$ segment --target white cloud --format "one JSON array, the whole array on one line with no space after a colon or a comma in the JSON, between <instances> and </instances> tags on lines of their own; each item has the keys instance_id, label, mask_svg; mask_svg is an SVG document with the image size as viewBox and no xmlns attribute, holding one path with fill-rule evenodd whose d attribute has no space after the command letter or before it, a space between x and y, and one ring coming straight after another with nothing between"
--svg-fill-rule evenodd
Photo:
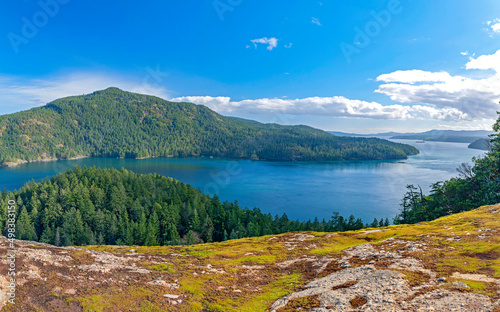
<instances>
[{"instance_id":1,"label":"white cloud","mask_svg":"<svg viewBox=\"0 0 500 312\"><path fill-rule=\"evenodd\" d=\"M318 18L312 17L311 23L312 22L314 24L319 25L317 26L322 26L322 25L319 20Z\"/></svg>"},{"instance_id":2,"label":"white cloud","mask_svg":"<svg viewBox=\"0 0 500 312\"><path fill-rule=\"evenodd\" d=\"M343 96L323 97L310 97L299 99L262 98L253 100L233 101L228 97L197 96L176 98L172 101L187 101L206 105L219 112L233 114L266 114L283 113L295 115L302 115L383 119L396 119L400 120L417 119L469 122L481 120L496 120L496 111L500 110L498 102L500 98L500 50L491 55L483 55L476 58L470 57L469 62L465 64L465 69L492 70L496 73L489 77L481 79L474 79L461 76L453 76L446 72L434 72L419 70L400 70L378 76L376 80L382 83L375 92L387 95L394 101L401 104L382 105L381 103L349 99Z\"/></svg>"},{"instance_id":3,"label":"white cloud","mask_svg":"<svg viewBox=\"0 0 500 312\"><path fill-rule=\"evenodd\" d=\"M418 70L399 70L389 74L384 74L377 77L377 81L390 82L401 82L406 83L413 84L417 82L440 82L445 81L451 77L448 73L444 72L439 72L435 73Z\"/></svg>"},{"instance_id":4,"label":"white cloud","mask_svg":"<svg viewBox=\"0 0 500 312\"><path fill-rule=\"evenodd\" d=\"M376 92L387 95L395 102L410 104L423 104L440 109L455 109L463 114L461 118L469 120L496 119L496 111L500 110L499 102L500 98L500 49L493 55L483 55L476 58L471 58L464 68L469 69L494 70L495 75L482 79L474 79L461 76L453 76L445 72L432 72L417 70L396 71L388 74L381 75L376 79L386 83L379 86Z\"/></svg>"},{"instance_id":5,"label":"white cloud","mask_svg":"<svg viewBox=\"0 0 500 312\"><path fill-rule=\"evenodd\" d=\"M492 36L495 34L496 34L500 33L500 18L496 18L496 19L489 21L486 22L488 28L484 29L490 33L490 36Z\"/></svg>"},{"instance_id":6,"label":"white cloud","mask_svg":"<svg viewBox=\"0 0 500 312\"><path fill-rule=\"evenodd\" d=\"M145 71L145 75L143 79L124 78L123 76L101 73L81 72L55 76L41 79L32 79L12 76L0 75L0 97L2 100L0 111L10 113L27 109L38 106L44 105L56 99L74 95L86 94L113 86L128 91L154 95L165 98L169 96L167 90L161 86L157 80L162 78L163 73L151 71L152 72Z\"/></svg>"},{"instance_id":7,"label":"white cloud","mask_svg":"<svg viewBox=\"0 0 500 312\"><path fill-rule=\"evenodd\" d=\"M466 69L480 69L485 70L490 69L495 70L499 75L500 73L500 51L499 49L496 53L489 55L482 55L476 58L477 59L471 58L470 60L466 65Z\"/></svg>"},{"instance_id":8,"label":"white cloud","mask_svg":"<svg viewBox=\"0 0 500 312\"><path fill-rule=\"evenodd\" d=\"M218 96L219 97L205 96L185 96L183 97L178 97L170 99L170 101L179 102L186 102L198 104L207 106L214 110L218 112L229 112L233 110L233 106L230 101L231 99L230 97Z\"/></svg>"},{"instance_id":9,"label":"white cloud","mask_svg":"<svg viewBox=\"0 0 500 312\"><path fill-rule=\"evenodd\" d=\"M463 130L470 130L468 131L475 130L485 130L490 131L492 130L491 123L486 123L480 124L482 123L473 122L475 123L461 123L457 125L443 124L439 124L435 125L435 128L441 130L458 130L456 131Z\"/></svg>"},{"instance_id":10,"label":"white cloud","mask_svg":"<svg viewBox=\"0 0 500 312\"><path fill-rule=\"evenodd\" d=\"M469 55L469 52L467 51L463 51L465 52L460 52L461 55L465 56Z\"/></svg>"},{"instance_id":11,"label":"white cloud","mask_svg":"<svg viewBox=\"0 0 500 312\"><path fill-rule=\"evenodd\" d=\"M279 40L274 37L268 38L266 37L264 37L262 38L250 40L254 45L255 48L257 48L257 43L263 44L267 44L268 45L267 49L270 50L271 50L276 47L277 47L278 41Z\"/></svg>"},{"instance_id":12,"label":"white cloud","mask_svg":"<svg viewBox=\"0 0 500 312\"><path fill-rule=\"evenodd\" d=\"M470 58L464 67L468 70L487 70L485 78L475 79L457 75L453 76L446 72L434 72L419 70L399 70L378 76L376 80L381 83L375 92L389 96L395 103L388 105L338 96L324 97L310 97L294 99L284 98L260 98L251 100L233 101L230 97L194 96L176 97L172 101L185 101L205 105L220 113L233 114L281 114L404 120L416 119L425 120L457 121L477 124L496 119L496 111L500 111L500 50L493 54ZM0 96L2 100L1 113L18 111L45 104L55 99L72 95L84 94L114 86L129 91L155 95L169 99L168 90L159 83L164 75L157 67L156 72L152 70L145 71L143 80L106 73L79 72L37 79L0 75ZM266 37L257 43L266 43L272 45Z\"/></svg>"},{"instance_id":13,"label":"white cloud","mask_svg":"<svg viewBox=\"0 0 500 312\"><path fill-rule=\"evenodd\" d=\"M218 112L223 113L256 114L269 114L284 113L294 115L328 116L335 117L353 117L383 119L398 119L402 120L411 119L459 120L463 119L467 116L458 110L453 108L438 109L431 107L420 105L409 106L396 104L392 105L382 105L378 103L358 100L352 100L341 96L327 97L311 97L299 99L264 98L252 100L233 101L228 97L192 96L172 98L171 101L183 102L190 102L205 105Z\"/></svg>"},{"instance_id":14,"label":"white cloud","mask_svg":"<svg viewBox=\"0 0 500 312\"><path fill-rule=\"evenodd\" d=\"M291 48L292 47L292 43L289 43L287 46L285 43L284 47L287 48Z\"/></svg>"},{"instance_id":15,"label":"white cloud","mask_svg":"<svg viewBox=\"0 0 500 312\"><path fill-rule=\"evenodd\" d=\"M496 33L500 33L500 22L496 23L492 25L491 24L491 29Z\"/></svg>"}]
</instances>

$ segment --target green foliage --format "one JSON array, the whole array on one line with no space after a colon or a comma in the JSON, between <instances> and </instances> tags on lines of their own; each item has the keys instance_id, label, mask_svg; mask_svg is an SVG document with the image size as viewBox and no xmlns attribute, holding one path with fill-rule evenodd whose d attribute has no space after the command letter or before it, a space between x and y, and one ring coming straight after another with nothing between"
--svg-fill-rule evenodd
<instances>
[{"instance_id":1,"label":"green foliage","mask_svg":"<svg viewBox=\"0 0 500 312\"><path fill-rule=\"evenodd\" d=\"M38 183L30 182L16 192L2 192L0 199L5 215L8 200L15 198L18 218L16 232L17 238L38 241L56 245L93 245L98 244L121 245L144 245L149 246L187 244L210 242L294 231L344 231L364 228L363 222L351 215L347 220L335 213L330 220L300 222L290 220L285 213L282 217L263 214L258 208L250 209L240 207L237 203L221 202L217 196L210 197L191 187L176 180L156 174L141 175L125 170L76 167ZM6 225L6 218L1 221Z\"/></svg>"},{"instance_id":2,"label":"green foliage","mask_svg":"<svg viewBox=\"0 0 500 312\"><path fill-rule=\"evenodd\" d=\"M500 134L498 133L500 129L500 116L493 128L497 133L490 136L491 145L491 149L483 158L473 158L473 167L463 163L457 170L460 176L446 181L440 181L431 185L431 191L429 195L425 196L421 190L412 185L407 186L408 190L402 201L400 214L395 217L394 223L398 224L407 223L416 223L422 221L430 221L449 214L457 213L474 209L480 206L500 203Z\"/></svg>"},{"instance_id":3,"label":"green foliage","mask_svg":"<svg viewBox=\"0 0 500 312\"><path fill-rule=\"evenodd\" d=\"M356 159L404 159L409 155L419 153L414 147L373 138L359 138L337 137L326 132L305 126L282 126L274 124L263 124L247 120L222 116L204 106L190 103L181 103L169 102L156 97L124 92L114 87L86 95L63 98L52 102L44 106L9 115L0 116L0 165L8 162L35 161L45 159L65 159L83 156L142 158L150 157L189 156L220 156L238 158L272 160L333 160ZM118 188L114 205L120 206L122 198Z\"/></svg>"}]
</instances>

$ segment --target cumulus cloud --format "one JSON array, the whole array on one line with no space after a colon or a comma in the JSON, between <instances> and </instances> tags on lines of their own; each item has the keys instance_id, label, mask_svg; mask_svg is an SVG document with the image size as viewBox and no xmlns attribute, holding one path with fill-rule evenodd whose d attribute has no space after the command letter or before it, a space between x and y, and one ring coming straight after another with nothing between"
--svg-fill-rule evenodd
<instances>
[{"instance_id":1,"label":"cumulus cloud","mask_svg":"<svg viewBox=\"0 0 500 312\"><path fill-rule=\"evenodd\" d=\"M489 27L488 30L489 31L493 33L500 33L500 18L495 19L490 21L487 21L486 23L488 26Z\"/></svg>"},{"instance_id":2,"label":"cumulus cloud","mask_svg":"<svg viewBox=\"0 0 500 312\"><path fill-rule=\"evenodd\" d=\"M419 70L399 70L378 76L377 81L382 83L375 92L385 94L399 104L383 105L379 103L346 98L342 96L324 97L309 97L300 99L266 98L237 101L232 101L230 97L194 96L173 98L172 101L185 101L205 105L219 112L231 114L268 114L283 113L295 115L302 115L406 120L411 119L418 119L452 121L465 121L490 120L496 118L496 111L500 109L498 102L500 98L500 49L496 53L489 55L483 55L476 58L471 57L465 65L465 69L488 70L495 72L492 76L481 79L474 79L461 76L454 76L445 71L435 72Z\"/></svg>"},{"instance_id":3,"label":"cumulus cloud","mask_svg":"<svg viewBox=\"0 0 500 312\"><path fill-rule=\"evenodd\" d=\"M401 82L406 83L413 84L417 82L442 82L447 80L452 77L448 73L444 72L438 72L436 73L419 70L399 70L389 74L384 74L377 77L377 81L390 82Z\"/></svg>"},{"instance_id":4,"label":"cumulus cloud","mask_svg":"<svg viewBox=\"0 0 500 312\"><path fill-rule=\"evenodd\" d=\"M470 60L466 65L466 69L480 69L485 70L490 69L494 70L498 74L500 74L500 51L499 49L496 53L489 55L482 55L476 58L477 59L471 58Z\"/></svg>"},{"instance_id":5,"label":"cumulus cloud","mask_svg":"<svg viewBox=\"0 0 500 312\"><path fill-rule=\"evenodd\" d=\"M493 120L500 109L500 49L496 53L469 58L465 66L465 70L478 70L485 71L485 78L473 78L457 75L452 75L445 71L434 72L415 69L411 70L400 70L380 75L376 79L380 84L375 92L387 95L394 103L386 105L372 101L366 101L339 96L323 97L310 97L294 99L285 98L261 98L237 101L225 96L188 96L172 98L172 101L191 102L208 106L218 112L229 114L281 114L404 120L413 119L470 122ZM159 83L166 74L158 70L149 69L141 80L122 76L103 73L75 73L40 79L29 79L4 75L0 75L0 91L3 113L7 110L13 112L44 104L61 97L87 93L113 86L133 92L156 95L163 98L169 98L169 92ZM253 43L265 43L274 48L278 42L262 38Z\"/></svg>"},{"instance_id":6,"label":"cumulus cloud","mask_svg":"<svg viewBox=\"0 0 500 312\"><path fill-rule=\"evenodd\" d=\"M488 119L494 119L500 107L498 103L500 99L500 49L496 53L489 55L483 55L476 58L471 58L464 68L468 69L491 70L495 72L492 76L481 79L474 79L461 76L453 76L445 72L432 72L416 70L397 71L377 77L377 81L385 82L375 91L389 96L394 101L401 103L426 105L440 110L447 109L454 109L462 113L461 118L469 120Z\"/></svg>"},{"instance_id":7,"label":"cumulus cloud","mask_svg":"<svg viewBox=\"0 0 500 312\"><path fill-rule=\"evenodd\" d=\"M273 50L273 48L277 47L278 41L278 39L274 37L269 38L265 37L261 38L249 40L254 44L255 49L256 47L257 49L257 44L267 44L267 50Z\"/></svg>"},{"instance_id":8,"label":"cumulus cloud","mask_svg":"<svg viewBox=\"0 0 500 312\"><path fill-rule=\"evenodd\" d=\"M463 113L456 109L452 108L439 109L421 105L415 105L411 106L395 104L393 105L383 105L376 102L370 102L358 100L352 100L342 96L326 97L311 97L299 99L264 98L251 100L233 101L228 97L192 96L172 98L171 101L183 102L190 102L205 105L221 113L260 114L272 114L283 113L295 115L329 116L336 117L356 117L380 119L398 119L402 120L411 119L461 120L466 117Z\"/></svg>"}]
</instances>

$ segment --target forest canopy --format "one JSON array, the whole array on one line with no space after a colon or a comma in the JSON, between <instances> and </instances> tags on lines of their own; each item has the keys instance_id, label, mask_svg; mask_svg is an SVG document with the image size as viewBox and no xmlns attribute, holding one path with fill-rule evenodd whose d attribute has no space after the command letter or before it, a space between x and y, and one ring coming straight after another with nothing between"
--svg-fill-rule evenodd
<instances>
[{"instance_id":1,"label":"forest canopy","mask_svg":"<svg viewBox=\"0 0 500 312\"><path fill-rule=\"evenodd\" d=\"M251 209L243 208L236 202L221 202L217 196L208 196L188 185L171 178L164 177L158 174L138 174L125 170L90 168L78 166L38 183L32 182L28 183L19 190L1 193L0 201L2 205L0 216L0 224L4 224L3 233L7 238L10 233L9 219L15 219L15 238L43 242L59 246L108 244L113 245L165 245L192 244L296 231L312 230L317 231L339 231L354 230L369 226L374 227L388 225L389 220L375 220L370 224L363 224L362 220L351 215L348 219L333 213L331 220L291 221L286 214L273 217L269 214L264 214L257 208ZM7 207L14 207L14 218Z\"/></svg>"},{"instance_id":2,"label":"forest canopy","mask_svg":"<svg viewBox=\"0 0 500 312\"><path fill-rule=\"evenodd\" d=\"M67 159L84 156L137 158L158 157L211 156L281 161L301 160L403 159L408 155L417 154L418 150L411 146L373 138L360 138L338 137L323 131L306 126L283 126L275 124L265 124L243 119L222 116L202 105L187 103L170 102L157 97L125 92L114 87L90 94L59 99L44 106L13 114L0 116L0 165L4 164L53 159Z\"/></svg>"}]
</instances>

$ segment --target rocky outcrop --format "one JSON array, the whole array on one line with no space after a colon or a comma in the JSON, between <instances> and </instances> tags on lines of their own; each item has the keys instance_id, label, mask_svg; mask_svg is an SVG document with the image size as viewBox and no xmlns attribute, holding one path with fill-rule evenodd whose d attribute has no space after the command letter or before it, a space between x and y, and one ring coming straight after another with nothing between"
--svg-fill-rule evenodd
<instances>
[{"instance_id":1,"label":"rocky outcrop","mask_svg":"<svg viewBox=\"0 0 500 312\"><path fill-rule=\"evenodd\" d=\"M140 246L107 246L61 247L26 241L14 241L13 247L5 237L0 237L0 285L0 309L7 311L218 311L333 311L415 311L500 312L500 204L416 225L404 225L342 233L289 233L273 236L250 238L202 245L150 247ZM15 287L15 303L9 303L11 287L9 274L13 261L6 255L14 255Z\"/></svg>"},{"instance_id":2,"label":"rocky outcrop","mask_svg":"<svg viewBox=\"0 0 500 312\"><path fill-rule=\"evenodd\" d=\"M426 245L395 239L387 239L377 246L370 244L365 244L346 249L339 262L339 270L322 278L315 279L305 285L304 290L294 292L274 302L271 308L273 312L283 310L293 299L316 296L321 305L311 310L317 312L378 311L482 311L486 312L500 310L500 301L494 301L488 296L462 291L470 288L467 284L460 282L446 283L446 278L437 278L437 273L425 268L421 261L415 258L408 256L408 252L420 251L426 249ZM462 274L454 272L452 278L484 282L497 284L500 296L500 279L489 277L479 274ZM411 287L402 270L416 272L429 278L425 283ZM355 264L368 259L370 263L351 268L351 261ZM384 251L388 247L394 251ZM299 258L294 261L304 261ZM294 263L293 259L288 263Z\"/></svg>"}]
</instances>

